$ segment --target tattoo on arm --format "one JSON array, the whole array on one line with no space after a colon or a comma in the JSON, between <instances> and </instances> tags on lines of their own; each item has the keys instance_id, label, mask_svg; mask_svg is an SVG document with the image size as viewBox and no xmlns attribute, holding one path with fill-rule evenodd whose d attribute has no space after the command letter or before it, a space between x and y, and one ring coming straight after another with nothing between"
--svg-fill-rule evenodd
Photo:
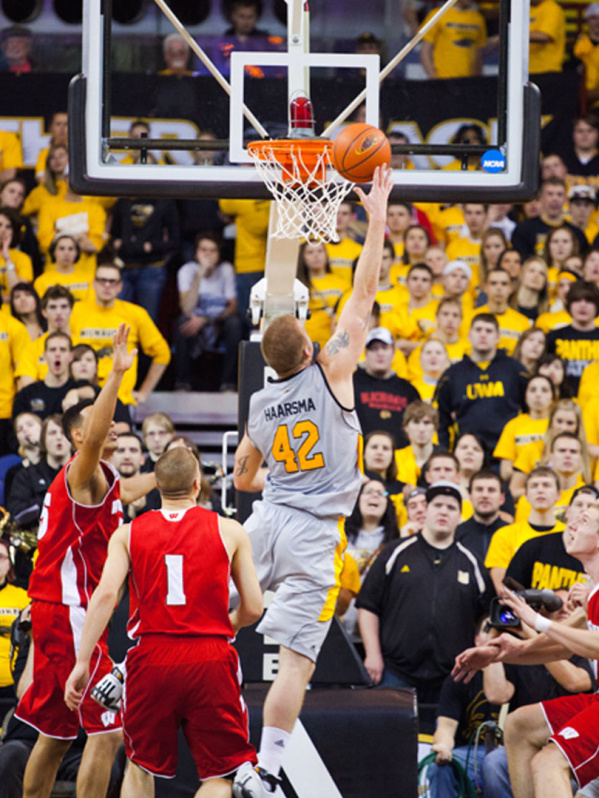
<instances>
[{"instance_id":1,"label":"tattoo on arm","mask_svg":"<svg viewBox=\"0 0 599 798\"><path fill-rule=\"evenodd\" d=\"M348 331L344 331L335 335L327 344L325 348L326 353L332 356L336 354L341 350L348 347L350 342L350 336Z\"/></svg>"},{"instance_id":2,"label":"tattoo on arm","mask_svg":"<svg viewBox=\"0 0 599 798\"><path fill-rule=\"evenodd\" d=\"M248 472L247 463L249 456L244 456L238 459L238 466L235 472L236 476L240 476Z\"/></svg>"}]
</instances>

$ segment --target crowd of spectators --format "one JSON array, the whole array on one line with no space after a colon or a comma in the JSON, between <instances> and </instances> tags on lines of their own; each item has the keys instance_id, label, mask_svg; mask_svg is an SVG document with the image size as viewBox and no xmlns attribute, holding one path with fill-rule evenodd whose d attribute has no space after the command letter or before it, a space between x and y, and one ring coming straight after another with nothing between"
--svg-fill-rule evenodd
<instances>
[{"instance_id":1,"label":"crowd of spectators","mask_svg":"<svg viewBox=\"0 0 599 798\"><path fill-rule=\"evenodd\" d=\"M375 685L414 686L422 703L442 703L435 748L441 766L464 741L465 712L479 694L487 693L489 718L496 716L495 705L509 700L511 708L557 692L551 671L535 692L523 674L494 670L462 693L450 681L451 664L460 650L485 637L479 619L488 612L490 598L508 575L524 587L567 590L587 577L564 549L563 532L599 494L599 411L596 400L599 363L599 120L591 114L573 120L570 148L541 154L539 194L523 206L505 205L390 202L378 289L363 359L354 375L355 403L364 434L363 483L355 508L345 524L348 541L338 612ZM19 171L22 165L17 136L2 131L0 170L0 459L4 506L21 529L36 529L47 486L73 453L61 426L61 413L81 399L96 397L111 367L111 336L122 321L130 325L129 343L142 356L123 379L114 420L119 440L112 462L124 478L149 470L167 447L181 444L200 454L163 412L146 417L139 436L132 426L131 406L145 402L159 384L177 393L200 389L237 390L237 346L248 334L249 289L264 273L270 203L260 200L103 199L76 195L68 181L67 115L58 111L50 122L51 142L39 155L34 187ZM301 244L296 275L310 291L308 334L321 347L330 337L351 289L353 269L362 247L360 207L344 201L337 216L338 242ZM543 31L543 24L563 25L556 0L533 0L531 55L549 59L563 46L562 34ZM481 26L464 56L463 75L476 74L490 42L471 0L457 0L448 36L463 24ZM21 554L12 568L0 549L1 596L21 611L31 563ZM451 62L442 49L453 45L438 33L426 38L421 57L430 78L456 77L441 70ZM165 76L192 74L189 52L176 35L164 39ZM591 54L599 3L587 7L588 31L576 46L586 66L588 98L594 103ZM129 520L160 505L156 491L124 508ZM0 698L14 695L5 652L0 651ZM231 36L251 38L257 19L232 18ZM204 480L201 505L220 509L208 481ZM131 138L149 134L148 121L138 120L130 127ZM475 125L461 129L460 141L481 141ZM584 667L576 689L592 689L592 677ZM234 249L221 236L232 222L237 229ZM367 36L359 43L367 49L377 44ZM438 788L439 798L451 795L448 785Z\"/></svg>"}]
</instances>

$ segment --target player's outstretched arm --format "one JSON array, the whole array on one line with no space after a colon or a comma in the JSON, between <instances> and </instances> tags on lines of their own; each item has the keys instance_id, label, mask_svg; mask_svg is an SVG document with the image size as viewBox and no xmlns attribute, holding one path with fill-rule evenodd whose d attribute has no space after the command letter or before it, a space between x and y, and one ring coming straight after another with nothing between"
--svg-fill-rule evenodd
<instances>
[{"instance_id":1,"label":"player's outstretched arm","mask_svg":"<svg viewBox=\"0 0 599 798\"><path fill-rule=\"evenodd\" d=\"M233 477L235 489L247 492L258 492L263 490L268 469L263 467L264 458L261 452L255 447L246 433L237 448L235 455L234 472Z\"/></svg>"},{"instance_id":2,"label":"player's outstretched arm","mask_svg":"<svg viewBox=\"0 0 599 798\"><path fill-rule=\"evenodd\" d=\"M378 166L373 176L372 187L367 196L359 187L355 189L369 215L368 231L363 249L360 255L354 276L354 281L351 295L343 308L334 334L319 355L319 361L332 383L350 378L365 346L368 322L376 295L382 259L387 210L387 201L393 185L392 171Z\"/></svg>"},{"instance_id":3,"label":"player's outstretched arm","mask_svg":"<svg viewBox=\"0 0 599 798\"><path fill-rule=\"evenodd\" d=\"M127 578L130 562L128 549L129 525L123 525L115 532L110 541L108 549L108 555L99 584L92 596L86 613L77 660L65 686L65 701L70 710L76 710L81 702L86 687L89 681L89 665L94 648L107 625L115 609L121 588Z\"/></svg>"},{"instance_id":4,"label":"player's outstretched arm","mask_svg":"<svg viewBox=\"0 0 599 798\"><path fill-rule=\"evenodd\" d=\"M244 528L237 522L232 519L224 519L220 518L221 529L231 556L231 576L236 587L240 598L240 603L237 609L230 613L230 617L235 633L241 628L255 623L261 617L263 610L263 604L262 593L253 561L250 540Z\"/></svg>"},{"instance_id":5,"label":"player's outstretched arm","mask_svg":"<svg viewBox=\"0 0 599 798\"><path fill-rule=\"evenodd\" d=\"M120 483L120 497L123 504L127 505L144 496L158 486L153 472L146 474L140 474L136 476L127 478L121 478Z\"/></svg>"},{"instance_id":6,"label":"player's outstretched arm","mask_svg":"<svg viewBox=\"0 0 599 798\"><path fill-rule=\"evenodd\" d=\"M98 466L115 411L118 391L124 374L132 366L137 350L128 353L127 348L129 329L123 322L113 336L113 363L112 368L103 387L91 408L83 430L83 440L78 456L73 462L69 470L68 479L71 490L84 486L92 479Z\"/></svg>"},{"instance_id":7,"label":"player's outstretched arm","mask_svg":"<svg viewBox=\"0 0 599 798\"><path fill-rule=\"evenodd\" d=\"M522 597L517 595L503 585L499 591L503 602L518 615L521 621L537 631L542 632L554 643L563 647L564 656L559 658L567 658L573 654L592 659L599 659L599 631L588 629L575 628L568 624L549 620L533 610Z\"/></svg>"}]
</instances>

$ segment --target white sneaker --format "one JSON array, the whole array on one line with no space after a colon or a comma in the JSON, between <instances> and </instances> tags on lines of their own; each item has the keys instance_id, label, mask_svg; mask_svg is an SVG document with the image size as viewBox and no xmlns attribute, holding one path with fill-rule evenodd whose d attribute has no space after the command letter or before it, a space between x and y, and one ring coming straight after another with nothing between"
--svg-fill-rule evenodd
<instances>
[{"instance_id":1,"label":"white sneaker","mask_svg":"<svg viewBox=\"0 0 599 798\"><path fill-rule=\"evenodd\" d=\"M91 690L90 694L93 699L104 708L118 713L120 707L125 675L124 665L120 665L115 665L110 673L103 677Z\"/></svg>"},{"instance_id":2,"label":"white sneaker","mask_svg":"<svg viewBox=\"0 0 599 798\"><path fill-rule=\"evenodd\" d=\"M233 782L233 798L266 798L274 793L281 780L263 769L259 767L254 767L248 762L243 765L238 769Z\"/></svg>"}]
</instances>

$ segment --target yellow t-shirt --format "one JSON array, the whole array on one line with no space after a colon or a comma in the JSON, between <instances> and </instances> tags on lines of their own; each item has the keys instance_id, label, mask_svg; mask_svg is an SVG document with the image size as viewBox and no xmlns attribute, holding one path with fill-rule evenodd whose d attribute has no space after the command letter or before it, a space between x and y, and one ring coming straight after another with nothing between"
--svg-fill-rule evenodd
<instances>
[{"instance_id":1,"label":"yellow t-shirt","mask_svg":"<svg viewBox=\"0 0 599 798\"><path fill-rule=\"evenodd\" d=\"M21 359L28 346L31 342L26 328L22 323L6 313L0 313L0 419L11 418L13 401L16 392L15 375Z\"/></svg>"},{"instance_id":2,"label":"yellow t-shirt","mask_svg":"<svg viewBox=\"0 0 599 798\"><path fill-rule=\"evenodd\" d=\"M509 460L513 463L517 460L519 453L528 447L532 447L532 451L536 459L540 458L542 452L543 438L548 428L548 418L542 419L532 419L528 413L523 413L506 423L493 453L494 458Z\"/></svg>"},{"instance_id":3,"label":"yellow t-shirt","mask_svg":"<svg viewBox=\"0 0 599 798\"><path fill-rule=\"evenodd\" d=\"M41 208L39 213L38 240L41 252L46 253L56 235L61 232L76 235L85 232L96 249L100 252L105 242L106 213L104 209L98 202L86 198L78 202L72 202L60 197L51 197ZM83 253L77 265L81 270L93 275L95 271L96 261L96 255Z\"/></svg>"},{"instance_id":4,"label":"yellow t-shirt","mask_svg":"<svg viewBox=\"0 0 599 798\"><path fill-rule=\"evenodd\" d=\"M312 288L310 292L309 308L311 315L304 326L312 342L318 342L322 349L331 336L332 326L336 306L343 295L346 287L346 281L333 274L326 274L322 277L312 279Z\"/></svg>"},{"instance_id":5,"label":"yellow t-shirt","mask_svg":"<svg viewBox=\"0 0 599 798\"><path fill-rule=\"evenodd\" d=\"M555 0L542 0L539 5L530 7L530 32L540 31L552 37L553 41L547 42L531 42L529 48L529 70L531 74L556 71L561 72L565 55L565 19L563 10Z\"/></svg>"},{"instance_id":6,"label":"yellow t-shirt","mask_svg":"<svg viewBox=\"0 0 599 798\"><path fill-rule=\"evenodd\" d=\"M23 158L21 142L18 135L14 132L0 131L0 171L5 169L14 168L19 169L23 168Z\"/></svg>"},{"instance_id":7,"label":"yellow t-shirt","mask_svg":"<svg viewBox=\"0 0 599 798\"><path fill-rule=\"evenodd\" d=\"M140 349L152 359L153 363L168 364L171 356L169 346L146 311L138 305L117 299L112 307L106 308L99 305L94 301L79 302L75 304L70 321L73 345L84 343L89 344L98 353L98 383L103 386L112 366L112 338L121 323L125 322L130 328L128 347L129 351L135 348ZM135 404L132 394L136 384L138 359L136 355L132 366L124 375L118 395L119 399L125 404Z\"/></svg>"},{"instance_id":8,"label":"yellow t-shirt","mask_svg":"<svg viewBox=\"0 0 599 798\"><path fill-rule=\"evenodd\" d=\"M453 239L447 247L446 252L449 261L460 260L464 262L470 267L472 274L468 289L473 298L477 296L480 290L480 265L481 241L471 239L467 237L458 237Z\"/></svg>"},{"instance_id":9,"label":"yellow t-shirt","mask_svg":"<svg viewBox=\"0 0 599 798\"><path fill-rule=\"evenodd\" d=\"M261 272L265 269L267 237L269 223L270 201L266 200L219 200L219 207L224 214L234 218L237 232L236 236L234 265L236 272L240 274Z\"/></svg>"},{"instance_id":10,"label":"yellow t-shirt","mask_svg":"<svg viewBox=\"0 0 599 798\"><path fill-rule=\"evenodd\" d=\"M406 264L398 262L391 267L389 276L392 284L402 287L404 291L408 291L405 287L409 270L411 268L410 264ZM395 245L396 249L399 245ZM403 250L403 243L402 245L401 244Z\"/></svg>"},{"instance_id":11,"label":"yellow t-shirt","mask_svg":"<svg viewBox=\"0 0 599 798\"><path fill-rule=\"evenodd\" d=\"M587 441L590 445L599 446L599 403L595 402L588 402L583 408L583 423L586 435Z\"/></svg>"},{"instance_id":12,"label":"yellow t-shirt","mask_svg":"<svg viewBox=\"0 0 599 798\"><path fill-rule=\"evenodd\" d=\"M396 478L400 481L410 485L416 486L421 475L421 467L417 464L412 447L410 445L401 449L395 450L395 461L398 473Z\"/></svg>"},{"instance_id":13,"label":"yellow t-shirt","mask_svg":"<svg viewBox=\"0 0 599 798\"><path fill-rule=\"evenodd\" d=\"M26 216L37 215L45 203L57 198L64 198L67 190L67 182L58 179L57 184L58 195L52 195L44 185L38 185L29 193L25 199L22 210L22 214Z\"/></svg>"},{"instance_id":14,"label":"yellow t-shirt","mask_svg":"<svg viewBox=\"0 0 599 798\"><path fill-rule=\"evenodd\" d=\"M80 270L77 265L73 273L69 274L65 274L54 269L48 270L34 280L34 287L41 298L50 286L58 285L66 286L78 302L89 298L92 281L92 276L89 272Z\"/></svg>"},{"instance_id":15,"label":"yellow t-shirt","mask_svg":"<svg viewBox=\"0 0 599 798\"><path fill-rule=\"evenodd\" d=\"M35 381L43 380L46 376L48 371L48 367L44 357L45 349L45 342L49 333L45 333L29 343L19 360L19 364L15 371L15 377L27 376L32 378Z\"/></svg>"},{"instance_id":16,"label":"yellow t-shirt","mask_svg":"<svg viewBox=\"0 0 599 798\"><path fill-rule=\"evenodd\" d=\"M31 258L25 253L17 249L9 248L9 252L10 258L15 267L16 274L20 282L33 282L33 270ZM9 294L6 266L4 259L0 254L0 288L4 294Z\"/></svg>"},{"instance_id":17,"label":"yellow t-shirt","mask_svg":"<svg viewBox=\"0 0 599 798\"><path fill-rule=\"evenodd\" d=\"M580 474L574 487L570 489L561 492L559 497L555 505L556 517L559 520L564 520L565 510L569 505L575 491L579 488L585 485L585 481ZM525 495L522 495L516 503L515 522L525 521L529 518L532 508Z\"/></svg>"},{"instance_id":18,"label":"yellow t-shirt","mask_svg":"<svg viewBox=\"0 0 599 798\"><path fill-rule=\"evenodd\" d=\"M500 330L500 340L498 346L505 349L508 355L512 355L521 334L531 326L531 320L522 314L509 307L501 314L493 314L498 322ZM491 313L488 305L484 305L476 310L477 313Z\"/></svg>"},{"instance_id":19,"label":"yellow t-shirt","mask_svg":"<svg viewBox=\"0 0 599 798\"><path fill-rule=\"evenodd\" d=\"M591 400L597 400L597 395L599 383L599 361L594 361L586 366L583 371L579 385L578 396L579 403L584 410Z\"/></svg>"},{"instance_id":20,"label":"yellow t-shirt","mask_svg":"<svg viewBox=\"0 0 599 798\"><path fill-rule=\"evenodd\" d=\"M487 37L484 17L477 11L473 9L460 10L454 7L445 13L436 25L425 35L424 40L433 45L433 61L438 78L445 78L468 77L476 74L477 54L479 49L485 45ZM424 25L431 19L436 10L428 13Z\"/></svg>"},{"instance_id":21,"label":"yellow t-shirt","mask_svg":"<svg viewBox=\"0 0 599 798\"><path fill-rule=\"evenodd\" d=\"M431 403L433 399L437 385L437 380L433 383L428 381L423 377L411 380L411 384L418 392L422 400Z\"/></svg>"},{"instance_id":22,"label":"yellow t-shirt","mask_svg":"<svg viewBox=\"0 0 599 798\"><path fill-rule=\"evenodd\" d=\"M10 630L13 622L17 619L21 610L28 606L30 602L26 590L7 583L0 591L0 687L6 687L13 684L13 680L10 665L10 653L11 645Z\"/></svg>"},{"instance_id":23,"label":"yellow t-shirt","mask_svg":"<svg viewBox=\"0 0 599 798\"><path fill-rule=\"evenodd\" d=\"M513 523L497 530L492 537L485 561L485 566L490 569L495 567L507 569L511 560L516 552L524 542L539 536L563 531L566 525L557 521L554 527L546 532L538 532L532 528L527 520Z\"/></svg>"},{"instance_id":24,"label":"yellow t-shirt","mask_svg":"<svg viewBox=\"0 0 599 798\"><path fill-rule=\"evenodd\" d=\"M454 205L439 212L433 220L431 220L434 234L438 242L446 247L456 238L461 235L465 222L464 216L461 207Z\"/></svg>"},{"instance_id":25,"label":"yellow t-shirt","mask_svg":"<svg viewBox=\"0 0 599 798\"><path fill-rule=\"evenodd\" d=\"M339 576L340 582L340 587L350 591L352 594L357 595L360 590L361 584L360 573L356 561L349 552L345 551L343 557L343 565Z\"/></svg>"},{"instance_id":26,"label":"yellow t-shirt","mask_svg":"<svg viewBox=\"0 0 599 798\"><path fill-rule=\"evenodd\" d=\"M593 91L599 88L599 46L592 42L589 36L585 33L580 36L576 42L573 50L574 56L582 61L585 67L585 79L587 91Z\"/></svg>"},{"instance_id":27,"label":"yellow t-shirt","mask_svg":"<svg viewBox=\"0 0 599 798\"><path fill-rule=\"evenodd\" d=\"M543 440L532 443L518 451L514 463L514 469L528 475L539 463L543 453Z\"/></svg>"},{"instance_id":28,"label":"yellow t-shirt","mask_svg":"<svg viewBox=\"0 0 599 798\"><path fill-rule=\"evenodd\" d=\"M572 318L566 310L562 310L554 312L547 312L539 315L535 321L535 326L538 327L546 334L551 330L563 328L571 323Z\"/></svg>"},{"instance_id":29,"label":"yellow t-shirt","mask_svg":"<svg viewBox=\"0 0 599 798\"><path fill-rule=\"evenodd\" d=\"M344 238L337 243L329 242L325 244L332 274L339 278L344 282L345 286L344 290L349 290L352 285L352 277L353 273L352 269L354 260L359 257L362 250L362 245L355 241L349 238Z\"/></svg>"}]
</instances>

